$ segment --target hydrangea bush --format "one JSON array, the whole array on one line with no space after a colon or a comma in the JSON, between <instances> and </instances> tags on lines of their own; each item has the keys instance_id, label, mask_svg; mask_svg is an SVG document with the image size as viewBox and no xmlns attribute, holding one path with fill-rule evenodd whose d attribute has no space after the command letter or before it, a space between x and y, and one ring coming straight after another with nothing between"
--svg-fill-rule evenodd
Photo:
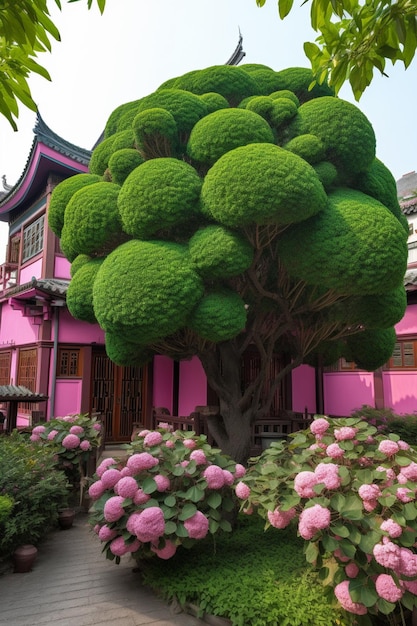
<instances>
[{"instance_id":1,"label":"hydrangea bush","mask_svg":"<svg viewBox=\"0 0 417 626\"><path fill-rule=\"evenodd\" d=\"M370 624L370 615L382 614L391 615L397 609L402 613L417 606L417 556L416 552L417 518L416 496L417 490L417 452L395 434L377 434L377 428L358 417L339 419L316 416L309 429L290 436L288 441L275 443L257 459L252 459L246 477L236 485L236 495L242 500L241 509L249 514L255 510L266 520L266 525L281 529L293 524L297 526L298 533L305 541L305 556L307 561L319 570L319 576L329 591L329 601L337 600L343 608L356 616L355 624Z\"/></svg>"},{"instance_id":2,"label":"hydrangea bush","mask_svg":"<svg viewBox=\"0 0 417 626\"><path fill-rule=\"evenodd\" d=\"M29 440L51 448L55 450L58 467L64 470L72 484L79 486L81 503L86 482L86 473L90 458L100 444L102 426L100 422L95 416L91 417L87 414L73 414L61 417L57 417L45 423L34 426Z\"/></svg>"},{"instance_id":3,"label":"hydrangea bush","mask_svg":"<svg viewBox=\"0 0 417 626\"><path fill-rule=\"evenodd\" d=\"M160 425L157 430L140 432L137 438L128 448L126 457L122 460L105 458L97 468L95 479L88 491L93 502L90 512L92 525L103 543L106 556L119 562L122 555L129 553L137 560L155 555L163 559L171 559L180 545L189 548L198 540L218 531L231 531L230 516L236 505L235 487L245 473L245 468L209 445L205 436L183 431L171 432L166 425Z\"/></svg>"}]
</instances>

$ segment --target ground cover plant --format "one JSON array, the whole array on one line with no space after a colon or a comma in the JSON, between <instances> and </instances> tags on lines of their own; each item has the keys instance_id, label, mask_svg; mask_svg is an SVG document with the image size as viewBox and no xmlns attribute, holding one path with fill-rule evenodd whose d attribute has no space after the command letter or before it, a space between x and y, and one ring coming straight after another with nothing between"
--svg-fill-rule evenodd
<instances>
[{"instance_id":1,"label":"ground cover plant","mask_svg":"<svg viewBox=\"0 0 417 626\"><path fill-rule=\"evenodd\" d=\"M394 326L403 316L407 302L403 280L407 262L408 224L398 205L395 178L376 156L376 139L371 123L355 105L336 97L326 84L312 86L311 69L290 68L278 71L257 63L238 66L214 66L169 79L153 93L117 108L108 119L103 140L93 151L88 172L61 182L53 192L48 214L49 225L60 239L63 252L72 264L66 303L73 317L100 325L105 331L107 355L120 365L140 365L161 353L177 359L199 356L209 384L219 398L220 414L210 419L209 428L219 447L237 461L245 463L249 455L252 423L269 414L277 390L287 374L302 363L332 363L341 355L368 371L378 368L390 357L396 340ZM241 358L250 345L256 347L259 365L249 385L242 384ZM279 358L282 366L273 380L269 380L271 358Z\"/></svg>"},{"instance_id":2,"label":"ground cover plant","mask_svg":"<svg viewBox=\"0 0 417 626\"><path fill-rule=\"evenodd\" d=\"M336 598L343 607L355 616L355 624L372 624L371 616L392 615L397 611L403 615L417 606L417 556L415 548L417 533L417 452L396 434L378 434L378 428L357 417L333 419L317 415L308 430L290 436L289 441L275 443L258 458L253 460L245 476L236 488L236 493L242 500L242 508L248 512L257 511L265 520L266 528L272 526L278 529L295 526L299 535L305 540L305 560L314 567L327 590L326 596L331 603Z\"/></svg>"},{"instance_id":3,"label":"ground cover plant","mask_svg":"<svg viewBox=\"0 0 417 626\"><path fill-rule=\"evenodd\" d=\"M187 605L191 604L200 609L200 614L205 613L230 619L232 626L318 626L347 626L353 624L351 616L335 604L330 604L324 599L322 584L310 566L306 565L303 553L303 543L293 528L275 534L272 528L265 533L262 519L258 516L241 515L232 535L221 535L203 540L193 549L179 553L169 561L162 562L158 559L144 563L140 570L144 582L160 593L168 601L176 601L187 610Z\"/></svg>"},{"instance_id":4,"label":"ground cover plant","mask_svg":"<svg viewBox=\"0 0 417 626\"><path fill-rule=\"evenodd\" d=\"M11 435L0 437L0 560L8 558L19 545L29 543L37 544L56 525L59 508L67 505L69 494L69 485L65 474L57 469L53 451L48 449L41 449L24 435L15 431Z\"/></svg>"}]
</instances>

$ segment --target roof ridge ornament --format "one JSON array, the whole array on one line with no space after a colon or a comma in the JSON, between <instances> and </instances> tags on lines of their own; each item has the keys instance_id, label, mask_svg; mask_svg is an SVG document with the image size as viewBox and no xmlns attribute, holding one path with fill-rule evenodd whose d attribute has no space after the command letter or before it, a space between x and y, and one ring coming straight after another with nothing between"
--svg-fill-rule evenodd
<instances>
[{"instance_id":1,"label":"roof ridge ornament","mask_svg":"<svg viewBox=\"0 0 417 626\"><path fill-rule=\"evenodd\" d=\"M238 43L233 53L229 59L225 64L226 65L238 65L241 61L246 55L246 54L243 50L243 37L239 27L239 38Z\"/></svg>"}]
</instances>

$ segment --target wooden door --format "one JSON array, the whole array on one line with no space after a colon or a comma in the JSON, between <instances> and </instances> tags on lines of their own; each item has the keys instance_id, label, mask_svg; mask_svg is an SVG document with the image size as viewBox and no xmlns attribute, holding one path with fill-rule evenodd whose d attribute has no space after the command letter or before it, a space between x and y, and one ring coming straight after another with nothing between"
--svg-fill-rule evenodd
<instances>
[{"instance_id":1,"label":"wooden door","mask_svg":"<svg viewBox=\"0 0 417 626\"><path fill-rule=\"evenodd\" d=\"M122 367L114 364L103 351L95 351L92 357L92 383L91 408L103 416L106 430L106 443L129 441L131 436L134 422L144 423L147 401L147 386L148 382L147 367Z\"/></svg>"}]
</instances>

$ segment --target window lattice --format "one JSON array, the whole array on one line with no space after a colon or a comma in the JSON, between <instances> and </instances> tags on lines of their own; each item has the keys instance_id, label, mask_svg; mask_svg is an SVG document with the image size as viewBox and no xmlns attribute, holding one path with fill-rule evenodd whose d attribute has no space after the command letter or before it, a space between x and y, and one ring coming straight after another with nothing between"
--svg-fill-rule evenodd
<instances>
[{"instance_id":1,"label":"window lattice","mask_svg":"<svg viewBox=\"0 0 417 626\"><path fill-rule=\"evenodd\" d=\"M42 251L43 247L44 225L44 216L43 215L25 228L23 234L23 243L22 262L26 261Z\"/></svg>"},{"instance_id":2,"label":"window lattice","mask_svg":"<svg viewBox=\"0 0 417 626\"><path fill-rule=\"evenodd\" d=\"M60 348L58 353L57 377L76 377L81 376L81 368L80 349L78 348L73 349L65 348Z\"/></svg>"},{"instance_id":3,"label":"window lattice","mask_svg":"<svg viewBox=\"0 0 417 626\"><path fill-rule=\"evenodd\" d=\"M0 352L0 385L10 385L10 373L11 355L10 351Z\"/></svg>"},{"instance_id":4,"label":"window lattice","mask_svg":"<svg viewBox=\"0 0 417 626\"><path fill-rule=\"evenodd\" d=\"M19 357L17 383L18 385L23 386L34 392L36 391L37 358L37 351L36 347L31 349L24 349L19 351ZM19 405L20 410L25 413L29 413L34 407L29 403L21 402Z\"/></svg>"},{"instance_id":5,"label":"window lattice","mask_svg":"<svg viewBox=\"0 0 417 626\"><path fill-rule=\"evenodd\" d=\"M403 369L416 368L417 364L417 358L416 341L405 341L401 342L396 342L393 353L391 358L388 364L388 369Z\"/></svg>"}]
</instances>

